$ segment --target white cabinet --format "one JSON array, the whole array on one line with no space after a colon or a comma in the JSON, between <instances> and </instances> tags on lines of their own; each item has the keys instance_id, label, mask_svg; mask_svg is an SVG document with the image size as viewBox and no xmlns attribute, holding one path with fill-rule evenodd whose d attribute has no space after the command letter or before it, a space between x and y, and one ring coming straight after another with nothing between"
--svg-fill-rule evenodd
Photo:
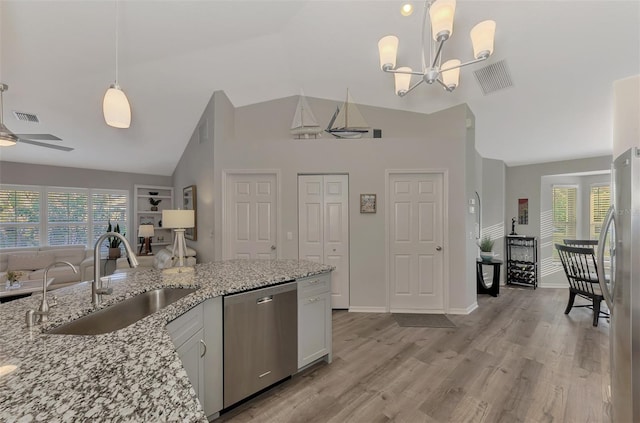
<instances>
[{"instance_id":1,"label":"white cabinet","mask_svg":"<svg viewBox=\"0 0 640 423\"><path fill-rule=\"evenodd\" d=\"M140 251L140 248L142 240L138 238L138 227L142 224L152 224L154 227L154 234L151 245L154 252L172 243L172 233L170 229L162 228L162 210L174 209L173 202L173 187L145 185L134 185L134 217L133 232L129 238L136 245L136 251ZM156 204L155 207L152 203Z\"/></svg>"},{"instance_id":2,"label":"white cabinet","mask_svg":"<svg viewBox=\"0 0 640 423\"><path fill-rule=\"evenodd\" d=\"M222 297L216 297L203 302L167 324L167 329L173 341L179 356L206 415L215 417L222 408L222 382Z\"/></svg>"},{"instance_id":3,"label":"white cabinet","mask_svg":"<svg viewBox=\"0 0 640 423\"><path fill-rule=\"evenodd\" d=\"M302 368L322 357L330 364L332 358L332 319L331 296L331 273L325 273L297 280L298 282L298 369Z\"/></svg>"}]
</instances>

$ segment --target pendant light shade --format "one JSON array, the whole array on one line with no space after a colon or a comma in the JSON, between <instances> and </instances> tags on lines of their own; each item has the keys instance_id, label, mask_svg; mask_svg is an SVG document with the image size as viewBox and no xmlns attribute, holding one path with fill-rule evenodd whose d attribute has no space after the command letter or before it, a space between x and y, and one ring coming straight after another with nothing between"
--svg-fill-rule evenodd
<instances>
[{"instance_id":1,"label":"pendant light shade","mask_svg":"<svg viewBox=\"0 0 640 423\"><path fill-rule=\"evenodd\" d=\"M0 146L3 147L11 146L16 145L18 139L17 136L10 132L3 123L0 122Z\"/></svg>"},{"instance_id":2,"label":"pendant light shade","mask_svg":"<svg viewBox=\"0 0 640 423\"><path fill-rule=\"evenodd\" d=\"M410 1L404 1L401 6L401 15L406 17L411 15L413 13L414 9L413 3Z\"/></svg>"},{"instance_id":3,"label":"pendant light shade","mask_svg":"<svg viewBox=\"0 0 640 423\"><path fill-rule=\"evenodd\" d=\"M442 81L446 87L447 91L452 91L459 85L460 67L461 61L457 59L453 59L446 62L442 65L442 69L448 69L446 68L456 67L455 69L447 70L442 71Z\"/></svg>"},{"instance_id":4,"label":"pendant light shade","mask_svg":"<svg viewBox=\"0 0 640 423\"><path fill-rule=\"evenodd\" d=\"M412 69L409 67L402 67L397 69L398 71L407 72L409 73L394 73L395 83L395 91L397 95L402 96L408 91L410 84L411 80L411 76Z\"/></svg>"},{"instance_id":5,"label":"pendant light shade","mask_svg":"<svg viewBox=\"0 0 640 423\"><path fill-rule=\"evenodd\" d=\"M103 101L103 111L105 122L110 126L118 128L129 128L131 121L131 110L129 102L126 95L117 84L112 84L105 94Z\"/></svg>"},{"instance_id":6,"label":"pendant light shade","mask_svg":"<svg viewBox=\"0 0 640 423\"><path fill-rule=\"evenodd\" d=\"M446 40L453 34L453 26L456 4L456 0L436 0L430 7L429 12L432 29L432 34L434 41L441 41Z\"/></svg>"},{"instance_id":7,"label":"pendant light shade","mask_svg":"<svg viewBox=\"0 0 640 423\"><path fill-rule=\"evenodd\" d=\"M396 59L399 40L396 36L392 35L388 35L380 39L378 43L380 63L381 70L386 68L392 69L396 67Z\"/></svg>"},{"instance_id":8,"label":"pendant light shade","mask_svg":"<svg viewBox=\"0 0 640 423\"><path fill-rule=\"evenodd\" d=\"M471 29L470 36L473 44L474 56L477 59L488 57L493 53L496 24L494 20L487 20L477 24Z\"/></svg>"}]
</instances>

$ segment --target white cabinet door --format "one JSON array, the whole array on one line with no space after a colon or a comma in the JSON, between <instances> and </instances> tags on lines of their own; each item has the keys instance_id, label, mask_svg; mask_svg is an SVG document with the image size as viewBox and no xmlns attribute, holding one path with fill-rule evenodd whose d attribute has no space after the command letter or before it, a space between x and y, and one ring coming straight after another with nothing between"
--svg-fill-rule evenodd
<instances>
[{"instance_id":1,"label":"white cabinet door","mask_svg":"<svg viewBox=\"0 0 640 423\"><path fill-rule=\"evenodd\" d=\"M204 339L207 350L204 358L205 374L205 391L203 407L207 417L209 417L219 412L223 407L223 319L222 297L218 297L207 300L204 304Z\"/></svg>"},{"instance_id":2,"label":"white cabinet door","mask_svg":"<svg viewBox=\"0 0 640 423\"><path fill-rule=\"evenodd\" d=\"M204 404L204 356L206 351L203 340L204 336L204 330L200 329L197 333L190 338L176 350L181 360L193 387L201 404Z\"/></svg>"},{"instance_id":3,"label":"white cabinet door","mask_svg":"<svg viewBox=\"0 0 640 423\"><path fill-rule=\"evenodd\" d=\"M303 367L319 358L329 354L331 342L331 327L330 323L331 315L331 296L329 292L324 294L320 294L303 299L299 305L299 335L298 368Z\"/></svg>"},{"instance_id":4,"label":"white cabinet door","mask_svg":"<svg viewBox=\"0 0 640 423\"><path fill-rule=\"evenodd\" d=\"M349 217L348 194L348 175L299 175L298 179L299 247L299 258L336 266L333 273L331 291L333 308L349 308Z\"/></svg>"}]
</instances>

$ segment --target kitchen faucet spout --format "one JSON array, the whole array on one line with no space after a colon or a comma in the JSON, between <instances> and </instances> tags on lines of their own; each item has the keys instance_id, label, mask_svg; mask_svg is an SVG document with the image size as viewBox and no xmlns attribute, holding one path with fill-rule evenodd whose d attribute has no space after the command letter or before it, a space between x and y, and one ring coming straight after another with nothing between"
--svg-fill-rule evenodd
<instances>
[{"instance_id":1,"label":"kitchen faucet spout","mask_svg":"<svg viewBox=\"0 0 640 423\"><path fill-rule=\"evenodd\" d=\"M108 295L112 293L112 288L102 288L100 269L100 247L103 241L108 238L113 237L119 238L121 240L125 247L128 262L130 267L134 268L138 266L138 262L135 253L126 238L118 232L107 232L100 237L96 242L94 248L94 279L92 283L92 304L97 307L101 302L101 295L105 294Z\"/></svg>"}]
</instances>

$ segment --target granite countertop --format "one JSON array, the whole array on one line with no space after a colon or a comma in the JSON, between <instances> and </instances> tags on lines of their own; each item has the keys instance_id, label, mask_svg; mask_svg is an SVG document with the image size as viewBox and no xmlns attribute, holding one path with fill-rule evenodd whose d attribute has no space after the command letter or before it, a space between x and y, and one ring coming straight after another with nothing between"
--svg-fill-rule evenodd
<instances>
[{"instance_id":1,"label":"granite countertop","mask_svg":"<svg viewBox=\"0 0 640 423\"><path fill-rule=\"evenodd\" d=\"M196 265L193 273L167 274L151 269L114 276L111 281L113 295L103 296L103 308L143 292L162 287L200 288L193 293L128 327L108 334L84 336L66 335L47 335L42 332L92 312L90 284L86 282L54 291L59 304L52 309L47 323L27 328L24 315L28 309L37 309L41 300L41 293L0 305L0 422L45 422L106 421L110 422L171 421L190 422L207 421L165 326L169 322L207 299L275 284L329 271L333 267L302 260L229 260Z\"/></svg>"}]
</instances>

